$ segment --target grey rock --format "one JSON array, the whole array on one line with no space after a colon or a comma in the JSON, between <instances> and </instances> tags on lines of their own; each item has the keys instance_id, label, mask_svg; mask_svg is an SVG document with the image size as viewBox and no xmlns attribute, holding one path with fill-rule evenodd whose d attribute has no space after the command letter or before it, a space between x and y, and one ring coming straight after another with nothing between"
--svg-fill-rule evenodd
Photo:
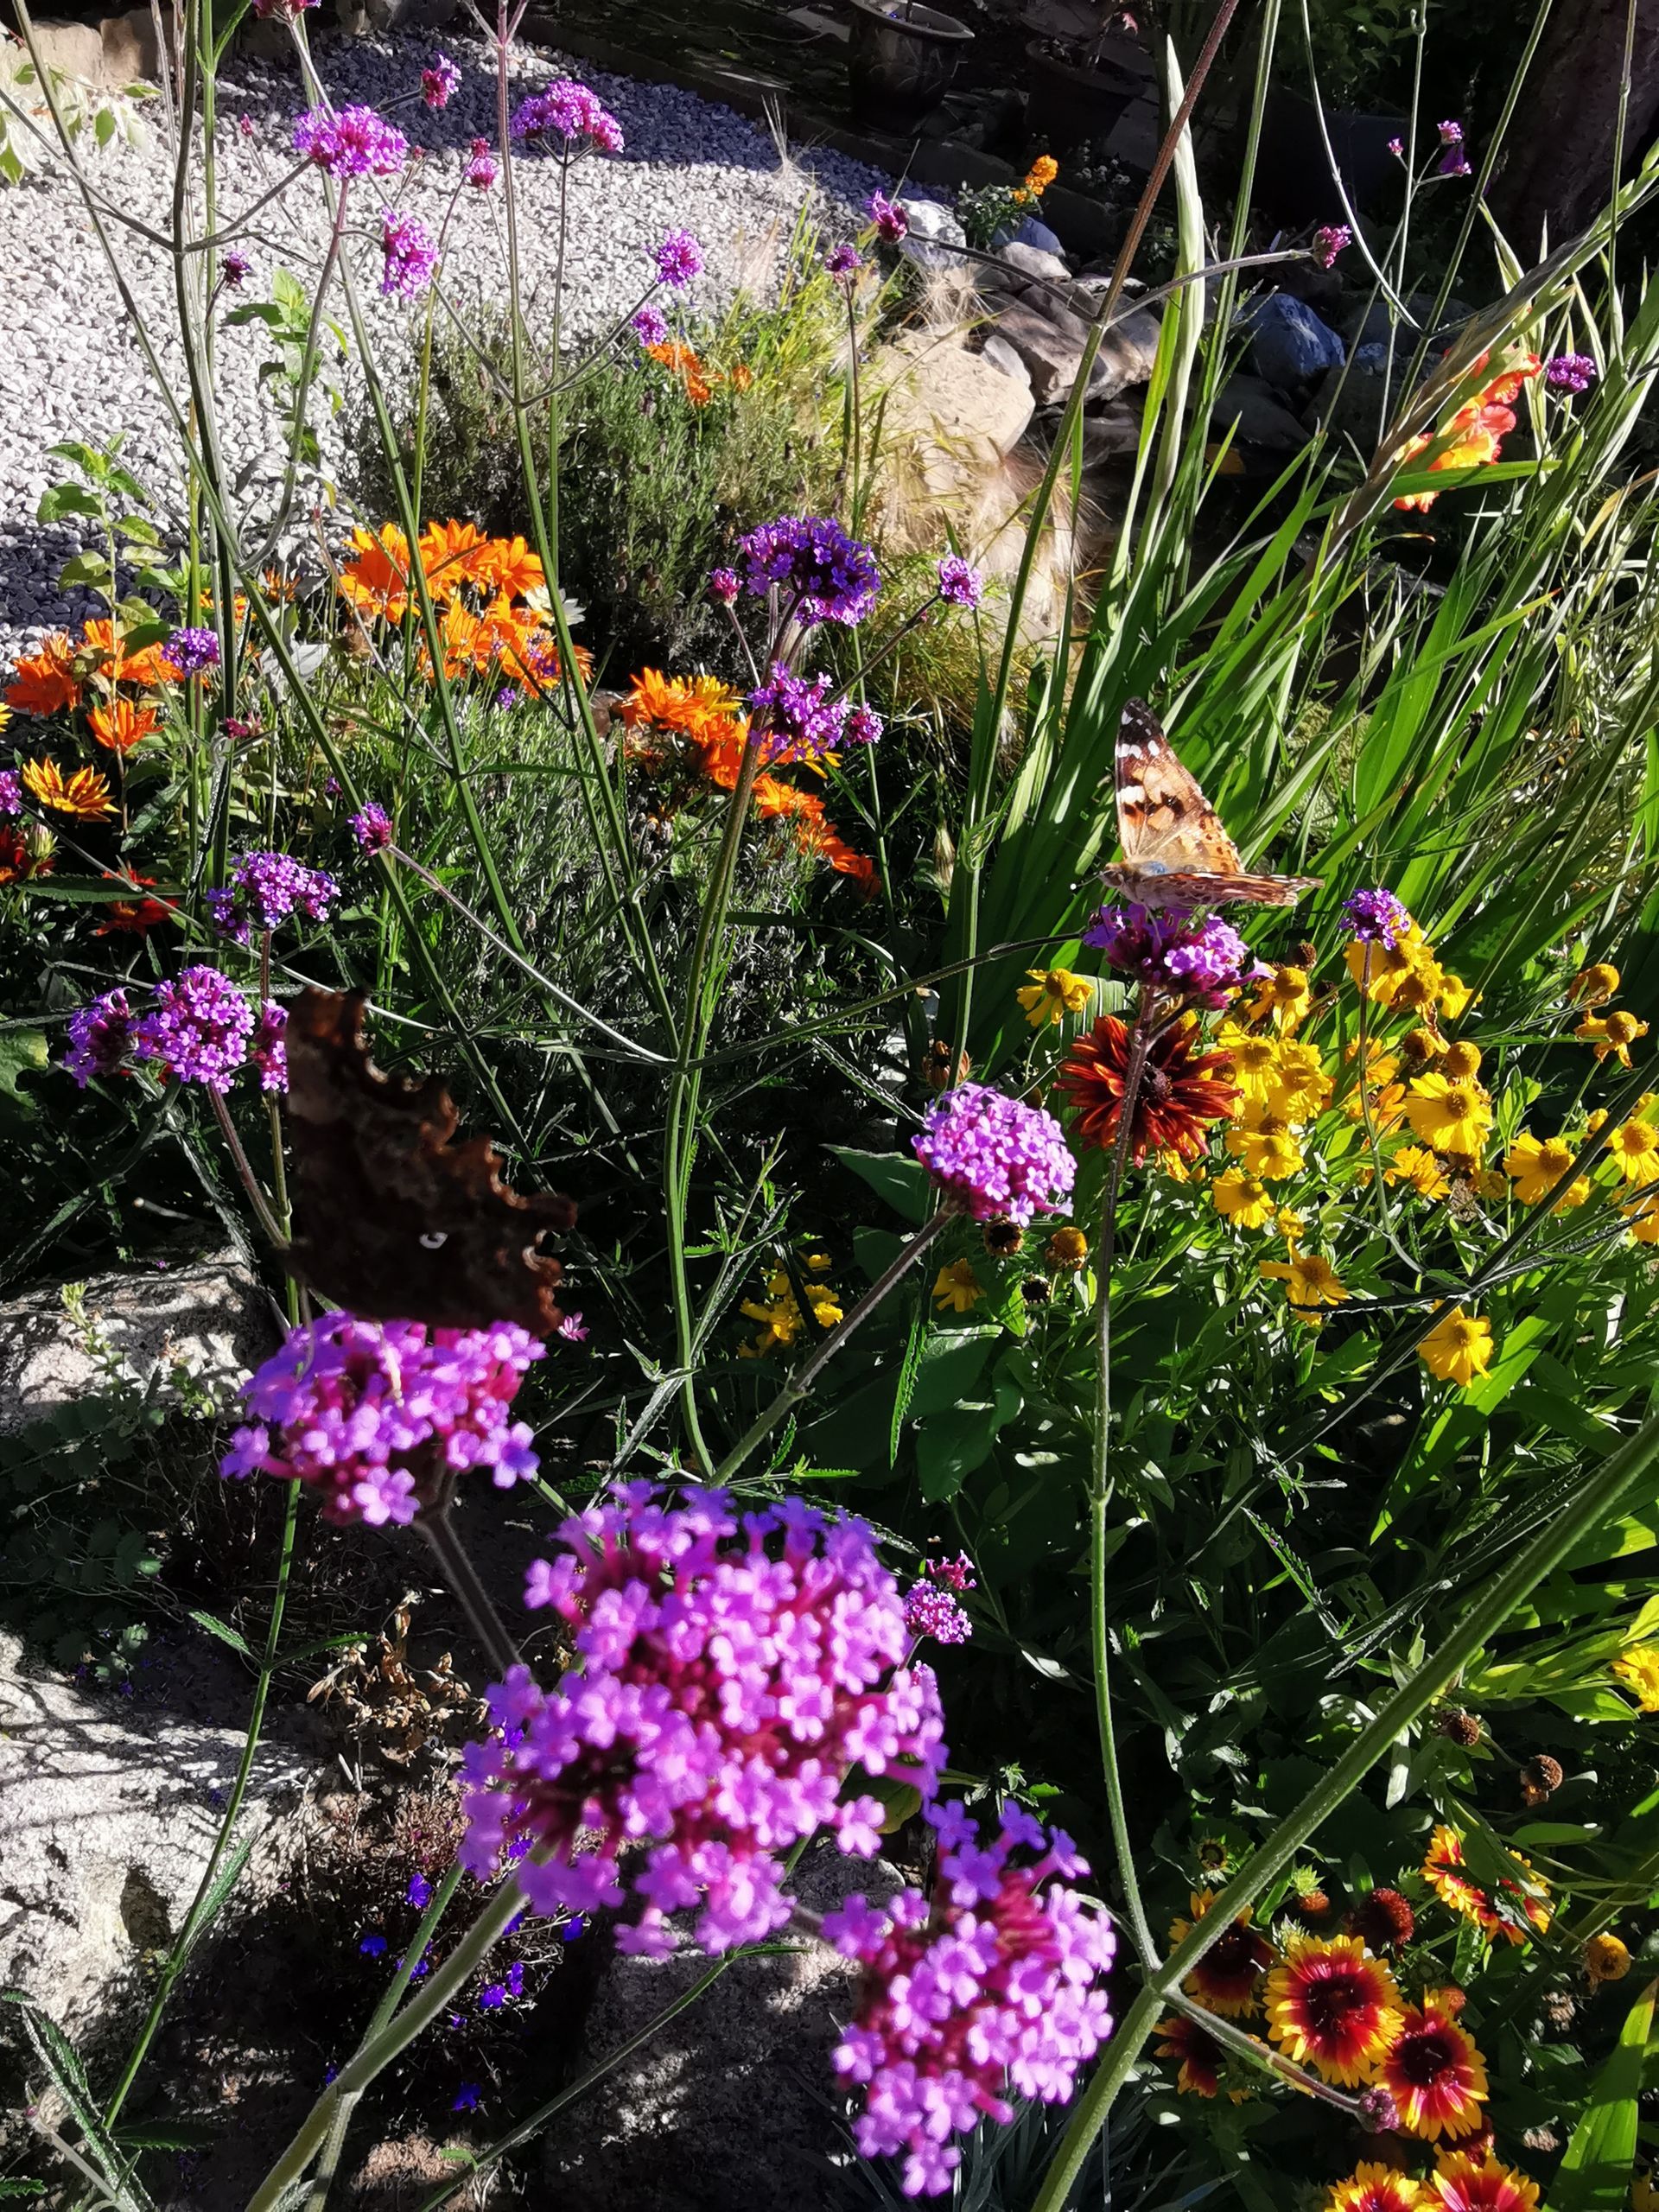
<instances>
[{"instance_id":1,"label":"grey rock","mask_svg":"<svg viewBox=\"0 0 1659 2212\"><path fill-rule=\"evenodd\" d=\"M103 46L98 27L79 22L37 21L34 28L37 49L46 67L86 83L100 86L103 81Z\"/></svg>"},{"instance_id":2,"label":"grey rock","mask_svg":"<svg viewBox=\"0 0 1659 2212\"><path fill-rule=\"evenodd\" d=\"M135 10L102 20L99 26L104 82L114 87L160 79L162 62L154 16L147 10Z\"/></svg>"},{"instance_id":3,"label":"grey rock","mask_svg":"<svg viewBox=\"0 0 1659 2212\"><path fill-rule=\"evenodd\" d=\"M980 355L983 361L1030 389L1030 376L1024 362L1014 347L995 330L984 339Z\"/></svg>"},{"instance_id":4,"label":"grey rock","mask_svg":"<svg viewBox=\"0 0 1659 2212\"><path fill-rule=\"evenodd\" d=\"M1152 373L1160 333L1160 319L1153 311L1141 308L1115 323L1105 334L1090 386L1091 397L1110 397L1119 391L1147 382Z\"/></svg>"},{"instance_id":5,"label":"grey rock","mask_svg":"<svg viewBox=\"0 0 1659 2212\"><path fill-rule=\"evenodd\" d=\"M929 200L902 200L909 222L909 232L898 250L915 265L927 271L944 271L962 267L961 254L950 249L966 246L966 234L952 211Z\"/></svg>"},{"instance_id":6,"label":"grey rock","mask_svg":"<svg viewBox=\"0 0 1659 2212\"><path fill-rule=\"evenodd\" d=\"M1115 461L1135 454L1139 447L1142 424L1142 400L1139 397L1114 398L1102 409L1084 414L1082 434L1082 461L1085 472Z\"/></svg>"},{"instance_id":7,"label":"grey rock","mask_svg":"<svg viewBox=\"0 0 1659 2212\"><path fill-rule=\"evenodd\" d=\"M1065 397L1076 378L1090 333L1086 321L1062 306L1038 310L1034 294L1003 310L995 327L1025 361L1039 406L1051 404ZM1136 311L1105 334L1091 369L1086 390L1088 398L1106 401L1128 387L1147 381L1155 353L1159 323L1146 311Z\"/></svg>"},{"instance_id":8,"label":"grey rock","mask_svg":"<svg viewBox=\"0 0 1659 2212\"><path fill-rule=\"evenodd\" d=\"M253 1273L229 1253L205 1262L164 1274L117 1274L92 1279L84 1286L85 1328L67 1308L60 1288L38 1292L0 1305L0 1434L48 1417L72 1401L100 1395L123 1384L144 1389L157 1378L163 1393L171 1389L170 1375L181 1366L200 1384L226 1396L273 1347L277 1337L270 1302Z\"/></svg>"},{"instance_id":9,"label":"grey rock","mask_svg":"<svg viewBox=\"0 0 1659 2212\"><path fill-rule=\"evenodd\" d=\"M1016 279L1038 279L1044 284L1058 287L1064 292L1071 282L1071 271L1063 257L1016 240L1001 245L995 252L998 263L1013 272ZM1023 285L1016 282L1014 289L1024 289Z\"/></svg>"},{"instance_id":10,"label":"grey rock","mask_svg":"<svg viewBox=\"0 0 1659 2212\"><path fill-rule=\"evenodd\" d=\"M1228 380L1217 394L1211 423L1217 432L1236 423L1237 442L1266 452L1291 452L1306 444L1309 435L1274 389L1263 380L1241 372Z\"/></svg>"},{"instance_id":11,"label":"grey rock","mask_svg":"<svg viewBox=\"0 0 1659 2212\"><path fill-rule=\"evenodd\" d=\"M1251 360L1255 373L1281 391L1300 391L1312 385L1330 368L1340 366L1347 356L1344 342L1306 303L1279 292L1246 303L1235 318L1235 325L1251 333Z\"/></svg>"}]
</instances>

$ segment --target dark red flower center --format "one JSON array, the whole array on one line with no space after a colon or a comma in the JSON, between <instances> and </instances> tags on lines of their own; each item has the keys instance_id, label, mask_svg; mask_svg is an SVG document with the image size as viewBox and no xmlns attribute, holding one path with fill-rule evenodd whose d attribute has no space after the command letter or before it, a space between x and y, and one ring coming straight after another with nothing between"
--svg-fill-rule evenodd
<instances>
[{"instance_id":1,"label":"dark red flower center","mask_svg":"<svg viewBox=\"0 0 1659 2212\"><path fill-rule=\"evenodd\" d=\"M1374 1995L1368 1983L1359 1978L1345 1974L1322 1978L1310 1983L1302 1993L1302 2004L1308 2027L1317 2037L1330 2039L1341 2036L1348 2028L1355 2014L1371 2004Z\"/></svg>"},{"instance_id":2,"label":"dark red flower center","mask_svg":"<svg viewBox=\"0 0 1659 2212\"><path fill-rule=\"evenodd\" d=\"M1392 2069L1413 2088L1427 2090L1457 2069L1459 2053L1449 2033L1435 2026L1403 2036L1392 2055Z\"/></svg>"}]
</instances>

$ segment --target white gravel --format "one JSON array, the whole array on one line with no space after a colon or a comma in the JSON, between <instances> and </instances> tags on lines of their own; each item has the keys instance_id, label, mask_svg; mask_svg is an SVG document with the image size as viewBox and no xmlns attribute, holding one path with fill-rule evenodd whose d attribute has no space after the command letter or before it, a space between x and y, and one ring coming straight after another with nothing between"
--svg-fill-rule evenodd
<instances>
[{"instance_id":1,"label":"white gravel","mask_svg":"<svg viewBox=\"0 0 1659 2212\"><path fill-rule=\"evenodd\" d=\"M0 260L9 344L0 356L0 667L92 607L57 588L59 569L80 543L74 530L35 520L41 493L64 471L46 449L66 436L98 443L124 433L123 461L156 493L165 528L180 523L181 473L168 421L73 178L63 173L0 192ZM527 48L516 59L513 100L554 74L581 75L621 121L626 152L582 161L572 178L564 313L568 327L590 336L626 312L650 279L650 251L671 226L689 229L702 244L708 269L690 294L692 308L710 308L766 268L807 196L819 194L830 227L886 177L832 154L794 155L784 164L766 130L681 89L604 76ZM434 112L416 102L391 114L424 157L387 189L435 232L448 210L471 138L495 135L495 81L490 50L466 36L420 35L379 41L318 38L313 50L332 100L381 108L418 87L420 68L442 49L460 65L463 82L447 109ZM306 106L296 66L232 56L220 86L221 114L251 123L221 135L219 208L243 211L285 172L293 118ZM220 435L232 473L249 472L240 503L250 531L269 510L281 460L276 422L256 381L270 336L257 325L220 331L216 384ZM256 264L241 299L266 298L276 265L309 283L327 240L328 218L319 178L306 172L238 243ZM448 218L443 284L458 304L506 296L500 186L487 194L464 190ZM171 157L157 101L150 144L85 154L87 177L121 213L165 232L170 223ZM533 155L515 162L521 258L534 326L546 322L557 245L558 163ZM170 257L118 222L110 225L148 328L162 342L175 394L186 392L173 313ZM409 308L380 296L378 243L365 235L350 249L382 360L395 375L406 372L413 322ZM327 479L337 475L356 389L350 363L338 374L349 402L341 412L314 405ZM357 226L378 232L376 187L365 180L351 188ZM346 321L336 279L334 313Z\"/></svg>"}]
</instances>

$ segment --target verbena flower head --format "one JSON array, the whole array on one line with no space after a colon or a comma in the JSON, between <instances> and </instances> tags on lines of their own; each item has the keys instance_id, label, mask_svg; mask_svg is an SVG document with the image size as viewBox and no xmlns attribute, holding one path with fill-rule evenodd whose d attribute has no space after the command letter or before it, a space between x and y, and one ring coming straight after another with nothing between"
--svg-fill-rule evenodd
<instances>
[{"instance_id":1,"label":"verbena flower head","mask_svg":"<svg viewBox=\"0 0 1659 2212\"><path fill-rule=\"evenodd\" d=\"M178 1081L200 1083L220 1094L228 1091L237 1070L245 1064L255 1024L254 1012L237 986L215 969L193 965L158 986L150 1008L133 1024L132 1046L138 1058L157 1061Z\"/></svg>"},{"instance_id":2,"label":"verbena flower head","mask_svg":"<svg viewBox=\"0 0 1659 2212\"><path fill-rule=\"evenodd\" d=\"M757 725L754 738L766 762L775 765L817 760L836 750L849 737L849 702L832 696L834 680L826 673L810 678L796 675L782 663L773 663L769 682L748 694ZM880 718L873 717L879 734Z\"/></svg>"},{"instance_id":3,"label":"verbena flower head","mask_svg":"<svg viewBox=\"0 0 1659 2212\"><path fill-rule=\"evenodd\" d=\"M982 595L983 585L980 573L962 557L952 555L942 559L937 567L939 596L950 604L970 610L979 607Z\"/></svg>"},{"instance_id":4,"label":"verbena flower head","mask_svg":"<svg viewBox=\"0 0 1659 2212\"><path fill-rule=\"evenodd\" d=\"M1460 121L1449 119L1441 121L1438 127L1440 142L1444 150L1436 168L1436 175L1449 177L1465 177L1471 173L1465 149L1463 125Z\"/></svg>"},{"instance_id":5,"label":"verbena flower head","mask_svg":"<svg viewBox=\"0 0 1659 2212\"><path fill-rule=\"evenodd\" d=\"M652 257L658 281L671 289L683 291L703 270L704 259L699 242L684 229L670 230L655 251Z\"/></svg>"},{"instance_id":6,"label":"verbena flower head","mask_svg":"<svg viewBox=\"0 0 1659 2212\"><path fill-rule=\"evenodd\" d=\"M421 92L425 106L435 111L445 108L461 85L461 73L458 66L449 55L441 53L435 57L433 63L421 72Z\"/></svg>"},{"instance_id":7,"label":"verbena flower head","mask_svg":"<svg viewBox=\"0 0 1659 2212\"><path fill-rule=\"evenodd\" d=\"M467 160L463 169L463 183L474 189L487 190L494 187L499 174L499 163L487 139L478 137L471 142Z\"/></svg>"},{"instance_id":8,"label":"verbena flower head","mask_svg":"<svg viewBox=\"0 0 1659 2212\"><path fill-rule=\"evenodd\" d=\"M873 744L880 739L884 728L883 720L878 713L866 705L852 706L848 712L844 727L844 735L847 742L862 745Z\"/></svg>"},{"instance_id":9,"label":"verbena flower head","mask_svg":"<svg viewBox=\"0 0 1659 2212\"><path fill-rule=\"evenodd\" d=\"M261 1089L268 1094L286 1094L289 1085L285 1038L288 1014L285 1008L270 1001L261 1006L258 1020L250 1043L249 1058L258 1075Z\"/></svg>"},{"instance_id":10,"label":"verbena flower head","mask_svg":"<svg viewBox=\"0 0 1659 2212\"><path fill-rule=\"evenodd\" d=\"M950 1591L925 1580L914 1584L905 1597L905 1620L906 1630L912 1638L929 1637L944 1645L957 1645L972 1638L972 1620Z\"/></svg>"},{"instance_id":11,"label":"verbena flower head","mask_svg":"<svg viewBox=\"0 0 1659 2212\"><path fill-rule=\"evenodd\" d=\"M321 109L309 110L296 124L292 141L296 152L340 181L366 175L390 178L405 167L410 151L405 136L370 107L354 104L334 111Z\"/></svg>"},{"instance_id":12,"label":"verbena flower head","mask_svg":"<svg viewBox=\"0 0 1659 2212\"><path fill-rule=\"evenodd\" d=\"M839 282L845 282L854 277L863 266L862 257L850 242L842 241L832 245L824 252L823 264L826 273Z\"/></svg>"},{"instance_id":13,"label":"verbena flower head","mask_svg":"<svg viewBox=\"0 0 1659 2212\"><path fill-rule=\"evenodd\" d=\"M392 823L385 810L378 803L371 802L350 817L350 826L360 850L368 854L386 849L393 841Z\"/></svg>"},{"instance_id":14,"label":"verbena flower head","mask_svg":"<svg viewBox=\"0 0 1659 2212\"><path fill-rule=\"evenodd\" d=\"M1552 388L1574 394L1582 394L1598 379L1599 371L1592 356L1570 353L1552 358L1545 366L1546 383Z\"/></svg>"},{"instance_id":15,"label":"verbena flower head","mask_svg":"<svg viewBox=\"0 0 1659 2212\"><path fill-rule=\"evenodd\" d=\"M1323 269L1330 270L1340 254L1352 244L1352 230L1348 225L1324 226L1315 232L1312 243L1312 250L1315 258Z\"/></svg>"},{"instance_id":16,"label":"verbena flower head","mask_svg":"<svg viewBox=\"0 0 1659 2212\"><path fill-rule=\"evenodd\" d=\"M941 1096L929 1109L923 1131L912 1139L912 1147L949 1205L976 1220L1007 1219L1027 1227L1038 1211L1059 1211L1075 1181L1076 1166L1058 1122L1043 1109L1033 1107L994 1089L969 1082Z\"/></svg>"},{"instance_id":17,"label":"verbena flower head","mask_svg":"<svg viewBox=\"0 0 1659 2212\"><path fill-rule=\"evenodd\" d=\"M866 205L866 212L869 220L883 242L893 245L899 244L908 233L909 219L907 212L902 204L891 200L878 190L872 193Z\"/></svg>"},{"instance_id":18,"label":"verbena flower head","mask_svg":"<svg viewBox=\"0 0 1659 2212\"><path fill-rule=\"evenodd\" d=\"M274 930L296 912L314 922L325 921L340 890L335 880L325 872L311 868L286 854L267 851L247 854L232 868L229 887L207 893L207 903L216 928L241 944L248 944L252 930Z\"/></svg>"},{"instance_id":19,"label":"verbena flower head","mask_svg":"<svg viewBox=\"0 0 1659 2212\"><path fill-rule=\"evenodd\" d=\"M538 1465L528 1426L508 1421L508 1408L529 1366L545 1349L516 1325L503 1322L484 1330L433 1328L411 1321L369 1322L338 1312L300 1325L242 1388L251 1421L234 1432L220 1473L237 1478L259 1471L317 1489L324 1517L335 1522L407 1523L455 1475L486 1467L499 1488L531 1478Z\"/></svg>"},{"instance_id":20,"label":"verbena flower head","mask_svg":"<svg viewBox=\"0 0 1659 2212\"><path fill-rule=\"evenodd\" d=\"M641 345L659 345L665 341L668 333L668 324L661 311L652 304L647 303L639 309L632 318L630 327Z\"/></svg>"},{"instance_id":21,"label":"verbena flower head","mask_svg":"<svg viewBox=\"0 0 1659 2212\"><path fill-rule=\"evenodd\" d=\"M515 112L511 123L512 135L519 140L537 136L558 137L569 147L580 144L614 154L622 151L624 140L620 125L589 88L573 79L561 78L525 99Z\"/></svg>"},{"instance_id":22,"label":"verbena flower head","mask_svg":"<svg viewBox=\"0 0 1659 2212\"><path fill-rule=\"evenodd\" d=\"M221 258L220 273L224 283L232 289L238 289L252 273L253 264L247 256L236 250L231 250Z\"/></svg>"},{"instance_id":23,"label":"verbena flower head","mask_svg":"<svg viewBox=\"0 0 1659 2212\"><path fill-rule=\"evenodd\" d=\"M856 1894L823 1917L823 1936L864 1967L857 2008L832 2061L843 2082L865 2092L853 2133L863 2156L905 2155L905 2195L944 2195L961 2157L949 2138L970 2132L982 2115L1005 2124L1014 2117L1007 2091L1033 2101L1064 2102L1112 2027L1108 1997L1099 1984L1114 1961L1115 1935L1103 1909L1065 1884L1088 1869L1062 1831L1047 1832L1020 1807L1004 1806L999 1835L983 1847L963 1807L953 1802L929 1811L940 1846L931 1897L909 1888L880 1909Z\"/></svg>"},{"instance_id":24,"label":"verbena flower head","mask_svg":"<svg viewBox=\"0 0 1659 2212\"><path fill-rule=\"evenodd\" d=\"M0 817L14 817L22 811L23 796L22 779L16 770L0 771Z\"/></svg>"},{"instance_id":25,"label":"verbena flower head","mask_svg":"<svg viewBox=\"0 0 1659 2212\"><path fill-rule=\"evenodd\" d=\"M63 1065L82 1090L93 1077L106 1076L118 1069L127 1056L132 1038L133 1019L124 989L116 988L69 1015L68 1046Z\"/></svg>"},{"instance_id":26,"label":"verbena flower head","mask_svg":"<svg viewBox=\"0 0 1659 2212\"><path fill-rule=\"evenodd\" d=\"M167 667L182 679L205 674L219 664L220 654L218 639L213 630L203 626L184 626L175 630L162 648L161 658Z\"/></svg>"},{"instance_id":27,"label":"verbena flower head","mask_svg":"<svg viewBox=\"0 0 1659 2212\"><path fill-rule=\"evenodd\" d=\"M385 210L382 218L383 269L379 289L386 296L410 299L419 296L432 283L440 260L437 244L423 223L404 211Z\"/></svg>"},{"instance_id":28,"label":"verbena flower head","mask_svg":"<svg viewBox=\"0 0 1659 2212\"><path fill-rule=\"evenodd\" d=\"M740 581L735 571L728 568L717 568L711 571L708 579L708 588L710 597L721 605L729 607L735 603L740 589Z\"/></svg>"},{"instance_id":29,"label":"verbena flower head","mask_svg":"<svg viewBox=\"0 0 1659 2212\"><path fill-rule=\"evenodd\" d=\"M1412 918L1403 903L1389 890L1380 887L1357 890L1344 902L1342 910L1353 938L1361 943L1377 943L1392 951L1401 938L1409 932Z\"/></svg>"},{"instance_id":30,"label":"verbena flower head","mask_svg":"<svg viewBox=\"0 0 1659 2212\"><path fill-rule=\"evenodd\" d=\"M870 612L881 581L871 550L851 538L832 518L785 517L759 527L740 540L744 583L751 592L762 595L777 586L789 613L810 623L827 620L851 627Z\"/></svg>"},{"instance_id":31,"label":"verbena flower head","mask_svg":"<svg viewBox=\"0 0 1659 2212\"><path fill-rule=\"evenodd\" d=\"M1101 950L1115 970L1212 1008L1224 1007L1233 992L1268 972L1230 925L1216 915L1200 921L1185 912L1151 910L1130 904L1100 908L1082 939L1084 944Z\"/></svg>"},{"instance_id":32,"label":"verbena flower head","mask_svg":"<svg viewBox=\"0 0 1659 2212\"><path fill-rule=\"evenodd\" d=\"M579 1664L546 1693L519 1667L488 1694L498 1733L466 1751L464 1866L481 1879L516 1858L518 1883L535 1911L585 1913L622 1903L625 1885L645 1901L639 1925L618 1930L620 1947L659 1955L674 1948L667 1915L699 1907L694 1940L712 1953L765 1938L787 1921L783 1854L822 1825L834 1829L842 1852L869 1857L878 1849L882 1807L868 1795L840 1801L842 1776L855 1763L874 1776L895 1771L931 1798L944 1757L937 1690L930 1669L902 1664L908 1640L899 1593L863 1522L836 1522L797 1499L740 1516L724 1492L690 1491L676 1507L648 1484L631 1483L561 1526L562 1555L531 1567L526 1604L554 1611L569 1627Z\"/></svg>"}]
</instances>

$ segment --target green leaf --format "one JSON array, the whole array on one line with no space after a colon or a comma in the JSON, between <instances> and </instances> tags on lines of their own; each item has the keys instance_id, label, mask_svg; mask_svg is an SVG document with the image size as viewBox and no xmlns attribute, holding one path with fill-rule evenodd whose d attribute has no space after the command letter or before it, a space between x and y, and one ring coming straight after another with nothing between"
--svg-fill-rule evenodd
<instances>
[{"instance_id":1,"label":"green leaf","mask_svg":"<svg viewBox=\"0 0 1659 2212\"><path fill-rule=\"evenodd\" d=\"M27 1071L43 1072L50 1064L47 1040L43 1032L29 1028L0 1030L0 1095L26 1117L37 1118L40 1110L37 1100L20 1087L20 1077Z\"/></svg>"},{"instance_id":2,"label":"green leaf","mask_svg":"<svg viewBox=\"0 0 1659 2212\"><path fill-rule=\"evenodd\" d=\"M1597 2076L1588 2104L1570 2139L1549 2196L1548 2212L1622 2212L1629 2200L1637 2142L1638 2104L1645 2062L1651 2046L1656 1996L1659 1994L1659 1980L1644 1988L1627 2018L1618 2043Z\"/></svg>"},{"instance_id":3,"label":"green leaf","mask_svg":"<svg viewBox=\"0 0 1659 2212\"><path fill-rule=\"evenodd\" d=\"M243 1637L234 1629L211 1613L197 1608L188 1608L188 1616L199 1627L224 1643L245 1659L254 1662L255 1655Z\"/></svg>"},{"instance_id":4,"label":"green leaf","mask_svg":"<svg viewBox=\"0 0 1659 2212\"><path fill-rule=\"evenodd\" d=\"M927 1188L926 1173L918 1160L897 1154L878 1154L831 1146L832 1154L906 1219L918 1224L925 1219Z\"/></svg>"},{"instance_id":5,"label":"green leaf","mask_svg":"<svg viewBox=\"0 0 1659 2212\"><path fill-rule=\"evenodd\" d=\"M42 523L54 522L66 515L75 514L96 518L102 512L100 503L95 496L80 486L65 483L48 487L38 504L36 519Z\"/></svg>"},{"instance_id":6,"label":"green leaf","mask_svg":"<svg viewBox=\"0 0 1659 2212\"><path fill-rule=\"evenodd\" d=\"M109 577L111 563L104 554L94 551L86 551L73 556L63 565L59 573L59 585L65 589L102 583Z\"/></svg>"}]
</instances>

